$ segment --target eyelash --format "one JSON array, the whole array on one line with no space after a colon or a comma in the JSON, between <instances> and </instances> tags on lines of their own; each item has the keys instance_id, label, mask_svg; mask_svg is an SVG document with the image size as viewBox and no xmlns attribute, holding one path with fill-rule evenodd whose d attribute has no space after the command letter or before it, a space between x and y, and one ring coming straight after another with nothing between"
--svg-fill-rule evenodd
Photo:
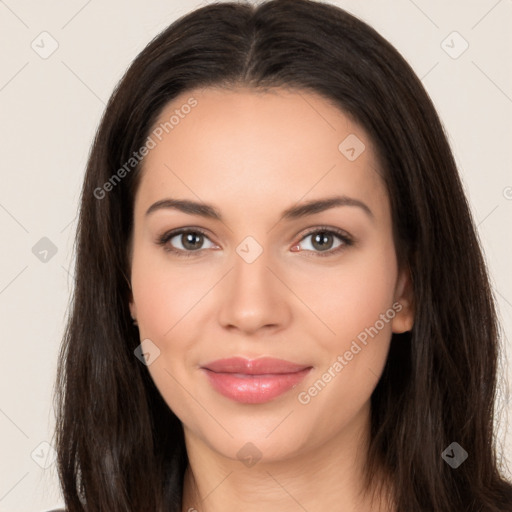
<instances>
[{"instance_id":1,"label":"eyelash","mask_svg":"<svg viewBox=\"0 0 512 512\"><path fill-rule=\"evenodd\" d=\"M304 234L298 243L299 243L309 236L321 233L334 235L344 243L337 248L324 251L315 251L307 250L302 252L312 252L316 255L322 257L332 256L349 247L354 245L354 241L346 232L333 228L320 226ZM201 228L181 228L173 231L166 232L159 236L156 243L164 248L165 251L172 253L180 257L184 257L186 258L194 256L205 249L201 249L194 251L185 251L167 246L167 243L173 238L178 235L193 233L202 235L209 239L208 235Z\"/></svg>"}]
</instances>

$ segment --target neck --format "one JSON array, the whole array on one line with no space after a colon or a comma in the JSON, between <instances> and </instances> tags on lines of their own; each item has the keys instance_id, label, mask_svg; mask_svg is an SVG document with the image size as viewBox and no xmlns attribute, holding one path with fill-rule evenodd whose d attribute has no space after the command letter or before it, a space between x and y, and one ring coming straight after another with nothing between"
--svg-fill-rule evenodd
<instances>
[{"instance_id":1,"label":"neck","mask_svg":"<svg viewBox=\"0 0 512 512\"><path fill-rule=\"evenodd\" d=\"M325 443L297 453L284 460L261 460L251 467L247 467L238 460L226 457L213 450L191 432L185 428L185 436L189 461L184 480L182 512L233 512L241 510L248 512L295 512L299 510L337 510L345 512L390 512L394 509L388 503L384 505L384 495L377 493L372 503L371 494L363 489L363 480L369 429L369 408L361 411L361 416L343 431L334 435Z\"/></svg>"}]
</instances>

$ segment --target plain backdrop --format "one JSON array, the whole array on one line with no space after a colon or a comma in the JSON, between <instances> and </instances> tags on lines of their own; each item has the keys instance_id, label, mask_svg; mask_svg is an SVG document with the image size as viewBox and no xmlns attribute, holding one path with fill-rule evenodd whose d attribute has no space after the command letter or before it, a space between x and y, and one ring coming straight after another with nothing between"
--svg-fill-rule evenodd
<instances>
[{"instance_id":1,"label":"plain backdrop","mask_svg":"<svg viewBox=\"0 0 512 512\"><path fill-rule=\"evenodd\" d=\"M53 389L57 354L63 332L72 285L74 236L79 195L90 145L108 97L129 64L152 38L180 16L207 2L164 0L126 1L116 0L8 0L0 1L0 173L0 225L1 231L0 306L2 337L0 417L0 511L20 512L45 510L62 504L51 446L54 433ZM437 107L456 157L486 255L499 308L504 337L499 404L500 454L512 460L512 442L507 419L509 393L505 378L512 374L510 344L512 328L512 275L510 271L512 202L512 0L391 0L340 0L332 1L370 24L394 45L414 68Z\"/></svg>"}]
</instances>

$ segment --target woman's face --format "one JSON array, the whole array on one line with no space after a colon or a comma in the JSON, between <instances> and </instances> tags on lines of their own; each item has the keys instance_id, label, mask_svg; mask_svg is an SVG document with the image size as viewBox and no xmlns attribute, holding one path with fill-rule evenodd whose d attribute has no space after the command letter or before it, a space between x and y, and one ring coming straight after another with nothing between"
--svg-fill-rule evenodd
<instances>
[{"instance_id":1,"label":"woman's face","mask_svg":"<svg viewBox=\"0 0 512 512\"><path fill-rule=\"evenodd\" d=\"M231 459L283 459L345 439L355 439L367 425L370 398L384 367L392 333L411 329L413 318L407 273L399 273L393 241L390 206L372 144L364 131L319 95L278 90L268 93L206 89L183 93L164 109L152 132L135 201L131 278L133 298L129 309L138 322L143 351L148 354L148 370L165 401L183 423L188 441L192 439ZM296 365L269 361L251 364L262 358L280 359ZM233 362L212 362L235 357L243 359ZM189 234L168 233L187 228ZM172 207L171 201L188 202Z\"/></svg>"}]
</instances>

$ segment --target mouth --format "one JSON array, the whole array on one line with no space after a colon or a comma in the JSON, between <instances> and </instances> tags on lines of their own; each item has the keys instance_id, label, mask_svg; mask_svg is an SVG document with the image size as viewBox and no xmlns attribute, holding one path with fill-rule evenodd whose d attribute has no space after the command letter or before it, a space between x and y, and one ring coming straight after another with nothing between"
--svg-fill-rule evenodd
<instances>
[{"instance_id":1,"label":"mouth","mask_svg":"<svg viewBox=\"0 0 512 512\"><path fill-rule=\"evenodd\" d=\"M266 357L252 360L238 357L234 358L215 360L200 367L215 391L232 400L240 403L255 404L268 402L294 388L302 381L311 370L312 366L296 364L285 360Z\"/></svg>"}]
</instances>

